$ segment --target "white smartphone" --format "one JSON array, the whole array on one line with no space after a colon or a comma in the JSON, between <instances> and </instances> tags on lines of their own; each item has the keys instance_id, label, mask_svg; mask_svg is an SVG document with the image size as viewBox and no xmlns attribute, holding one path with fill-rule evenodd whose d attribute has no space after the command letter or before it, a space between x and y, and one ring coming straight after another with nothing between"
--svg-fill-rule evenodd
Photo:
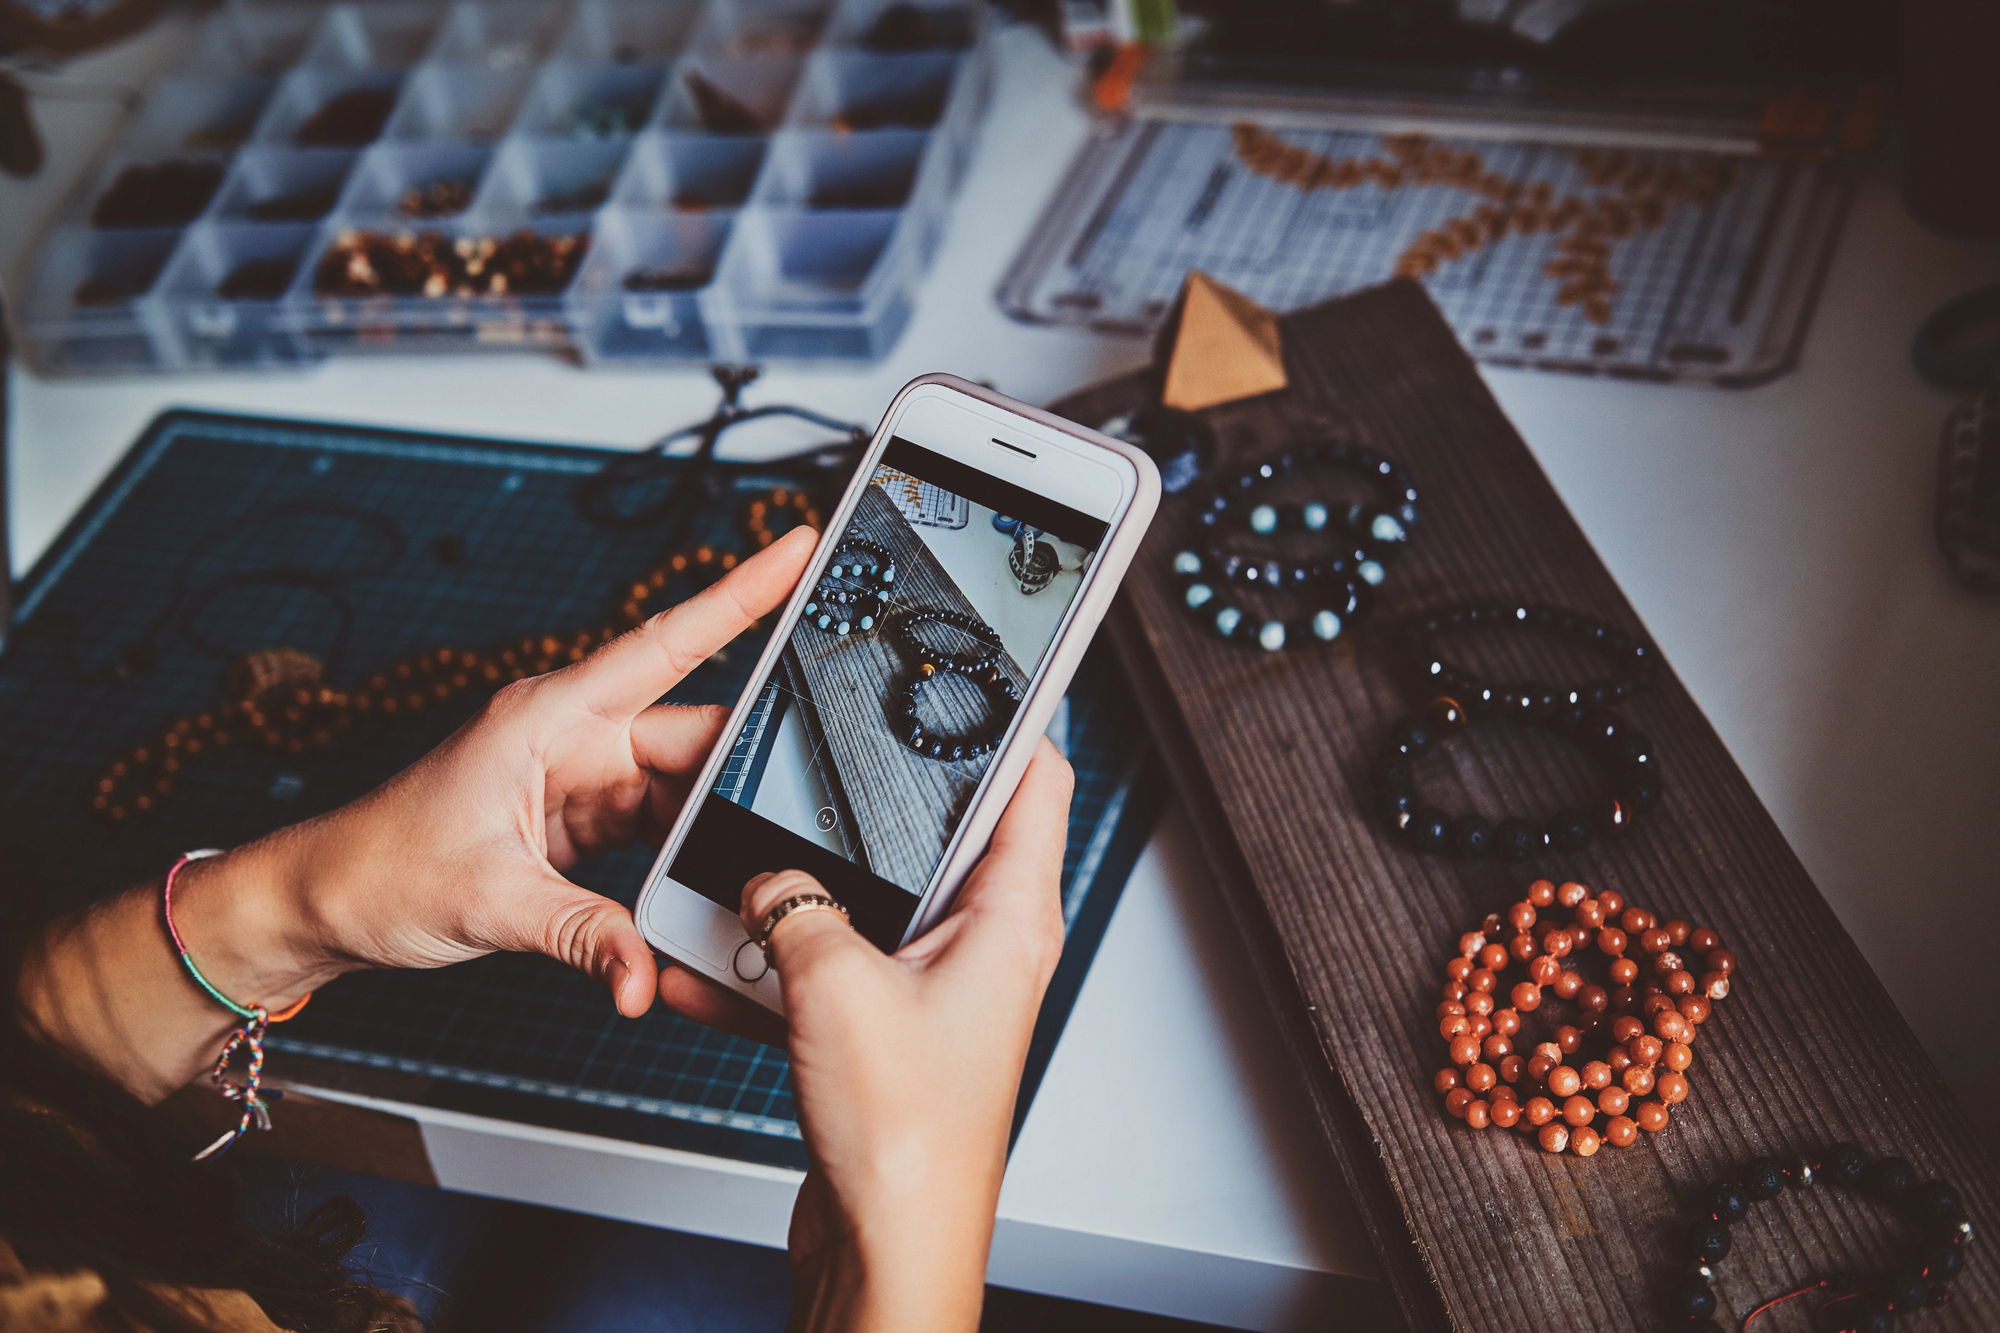
<instances>
[{"instance_id":1,"label":"white smartphone","mask_svg":"<svg viewBox=\"0 0 2000 1333\"><path fill-rule=\"evenodd\" d=\"M658 952L782 1013L781 982L738 918L743 885L760 872L805 869L849 911L854 929L888 952L939 922L986 846L1154 514L1161 489L1155 466L1140 450L950 375L932 374L906 384L888 408L730 719L650 873L634 912L643 935Z\"/></svg>"}]
</instances>

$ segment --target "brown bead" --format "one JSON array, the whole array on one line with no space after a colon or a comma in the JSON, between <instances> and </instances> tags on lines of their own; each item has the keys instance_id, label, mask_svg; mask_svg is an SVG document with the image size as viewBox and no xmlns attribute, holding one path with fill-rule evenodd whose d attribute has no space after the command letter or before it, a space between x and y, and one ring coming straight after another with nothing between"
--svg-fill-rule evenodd
<instances>
[{"instance_id":1,"label":"brown bead","mask_svg":"<svg viewBox=\"0 0 2000 1333\"><path fill-rule=\"evenodd\" d=\"M1582 1082L1580 1074L1572 1067L1565 1065L1558 1065L1550 1070L1545 1079L1550 1092L1554 1097L1563 1098L1573 1097L1581 1090Z\"/></svg>"},{"instance_id":2,"label":"brown bead","mask_svg":"<svg viewBox=\"0 0 2000 1333\"><path fill-rule=\"evenodd\" d=\"M1433 1084L1435 1089L1440 1095L1444 1095L1461 1086L1462 1080L1460 1070L1454 1067L1440 1069L1434 1077Z\"/></svg>"},{"instance_id":3,"label":"brown bead","mask_svg":"<svg viewBox=\"0 0 2000 1333\"><path fill-rule=\"evenodd\" d=\"M1564 907L1573 909L1590 894L1586 886L1574 881L1566 881L1556 889L1556 901Z\"/></svg>"},{"instance_id":4,"label":"brown bead","mask_svg":"<svg viewBox=\"0 0 2000 1333\"><path fill-rule=\"evenodd\" d=\"M1482 1095L1493 1089L1498 1081L1497 1073L1491 1065L1481 1062L1470 1065L1464 1072L1463 1085L1475 1092Z\"/></svg>"},{"instance_id":5,"label":"brown bead","mask_svg":"<svg viewBox=\"0 0 2000 1333\"><path fill-rule=\"evenodd\" d=\"M1512 1043L1509 1037L1497 1031L1483 1039L1481 1050L1484 1059L1489 1062L1498 1062L1512 1053Z\"/></svg>"},{"instance_id":6,"label":"brown bead","mask_svg":"<svg viewBox=\"0 0 2000 1333\"><path fill-rule=\"evenodd\" d=\"M1489 1103L1489 1114L1494 1125L1504 1128L1511 1128L1521 1121L1523 1112L1519 1104L1511 1100L1501 1099Z\"/></svg>"},{"instance_id":7,"label":"brown bead","mask_svg":"<svg viewBox=\"0 0 2000 1333\"><path fill-rule=\"evenodd\" d=\"M1658 1133L1666 1128L1669 1118L1666 1106L1659 1101L1645 1101L1637 1109L1634 1118L1639 1128L1650 1133Z\"/></svg>"},{"instance_id":8,"label":"brown bead","mask_svg":"<svg viewBox=\"0 0 2000 1333\"><path fill-rule=\"evenodd\" d=\"M1496 939L1501 935L1504 925L1502 917L1497 913L1490 913L1484 919L1480 930L1490 941Z\"/></svg>"},{"instance_id":9,"label":"brown bead","mask_svg":"<svg viewBox=\"0 0 2000 1333\"><path fill-rule=\"evenodd\" d=\"M1652 1066L1635 1063L1622 1074L1621 1082L1623 1087L1634 1096L1643 1097L1653 1092L1656 1081L1656 1077Z\"/></svg>"},{"instance_id":10,"label":"brown bead","mask_svg":"<svg viewBox=\"0 0 2000 1333\"><path fill-rule=\"evenodd\" d=\"M1563 1120L1571 1126L1582 1126L1590 1124L1596 1114L1596 1108L1590 1098L1582 1095L1572 1095L1564 1101L1561 1112Z\"/></svg>"},{"instance_id":11,"label":"brown bead","mask_svg":"<svg viewBox=\"0 0 2000 1333\"><path fill-rule=\"evenodd\" d=\"M1606 1087L1599 1092L1598 1099L1599 1109L1608 1115L1617 1116L1625 1114L1630 1102L1630 1094L1621 1087Z\"/></svg>"},{"instance_id":12,"label":"brown bead","mask_svg":"<svg viewBox=\"0 0 2000 1333\"><path fill-rule=\"evenodd\" d=\"M1460 955L1467 958L1475 957L1488 941L1481 932L1467 932L1460 937L1458 945Z\"/></svg>"},{"instance_id":13,"label":"brown bead","mask_svg":"<svg viewBox=\"0 0 2000 1333\"><path fill-rule=\"evenodd\" d=\"M1445 1103L1445 1110L1455 1118L1462 1118L1466 1109L1476 1098L1471 1091L1463 1087L1459 1087L1446 1094Z\"/></svg>"},{"instance_id":14,"label":"brown bead","mask_svg":"<svg viewBox=\"0 0 2000 1333\"><path fill-rule=\"evenodd\" d=\"M1584 1087L1595 1091L1607 1088L1612 1083L1612 1073L1607 1063L1593 1060L1585 1063L1579 1071Z\"/></svg>"},{"instance_id":15,"label":"brown bead","mask_svg":"<svg viewBox=\"0 0 2000 1333\"><path fill-rule=\"evenodd\" d=\"M1583 986L1584 980L1581 974L1575 971L1565 970L1557 978L1553 988L1559 999L1568 1000L1575 998Z\"/></svg>"},{"instance_id":16,"label":"brown bead","mask_svg":"<svg viewBox=\"0 0 2000 1333\"><path fill-rule=\"evenodd\" d=\"M1544 933L1540 941L1543 954L1554 959L1566 957L1572 950L1574 941L1567 929L1555 928Z\"/></svg>"},{"instance_id":17,"label":"brown bead","mask_svg":"<svg viewBox=\"0 0 2000 1333\"><path fill-rule=\"evenodd\" d=\"M1608 975L1613 983L1619 985L1630 985L1637 979L1639 972L1637 962L1621 957L1613 960L1609 967Z\"/></svg>"},{"instance_id":18,"label":"brown bead","mask_svg":"<svg viewBox=\"0 0 2000 1333\"><path fill-rule=\"evenodd\" d=\"M1600 1149L1602 1140L1595 1130L1587 1126L1579 1126L1572 1131L1570 1142L1570 1150L1578 1156L1587 1157L1595 1154Z\"/></svg>"},{"instance_id":19,"label":"brown bead","mask_svg":"<svg viewBox=\"0 0 2000 1333\"><path fill-rule=\"evenodd\" d=\"M1468 988L1463 982L1448 980L1440 990L1441 999L1449 1001L1463 1002L1469 992Z\"/></svg>"},{"instance_id":20,"label":"brown bead","mask_svg":"<svg viewBox=\"0 0 2000 1333\"><path fill-rule=\"evenodd\" d=\"M1719 936L1713 929L1706 927L1698 927L1691 931L1686 943L1693 952L1704 955L1719 948L1720 942Z\"/></svg>"},{"instance_id":21,"label":"brown bead","mask_svg":"<svg viewBox=\"0 0 2000 1333\"><path fill-rule=\"evenodd\" d=\"M1483 992L1473 992L1466 997L1464 1008L1469 1016L1486 1016L1491 1014L1495 1007L1493 996Z\"/></svg>"},{"instance_id":22,"label":"brown bead","mask_svg":"<svg viewBox=\"0 0 2000 1333\"><path fill-rule=\"evenodd\" d=\"M1469 957L1461 957L1450 960L1445 969L1447 980L1455 982L1464 982L1474 969L1475 965Z\"/></svg>"},{"instance_id":23,"label":"brown bead","mask_svg":"<svg viewBox=\"0 0 2000 1333\"><path fill-rule=\"evenodd\" d=\"M1538 951L1533 935L1523 932L1512 937L1507 946L1509 954L1517 961L1525 962L1534 957Z\"/></svg>"},{"instance_id":24,"label":"brown bead","mask_svg":"<svg viewBox=\"0 0 2000 1333\"><path fill-rule=\"evenodd\" d=\"M1637 1018L1627 1015L1614 1020L1612 1027L1612 1035L1614 1040L1622 1045L1645 1033L1645 1025Z\"/></svg>"},{"instance_id":25,"label":"brown bead","mask_svg":"<svg viewBox=\"0 0 2000 1333\"><path fill-rule=\"evenodd\" d=\"M1565 1056L1575 1054L1581 1045L1582 1035L1579 1029L1568 1025L1558 1027L1555 1036L1556 1043Z\"/></svg>"},{"instance_id":26,"label":"brown bead","mask_svg":"<svg viewBox=\"0 0 2000 1333\"><path fill-rule=\"evenodd\" d=\"M1533 1054L1547 1057L1559 1064L1562 1062L1562 1053L1560 1047L1552 1041L1544 1041L1537 1044L1533 1050Z\"/></svg>"},{"instance_id":27,"label":"brown bead","mask_svg":"<svg viewBox=\"0 0 2000 1333\"><path fill-rule=\"evenodd\" d=\"M1622 894L1615 890L1603 890L1596 895L1600 908L1605 912L1607 919L1614 917L1621 913L1626 905Z\"/></svg>"},{"instance_id":28,"label":"brown bead","mask_svg":"<svg viewBox=\"0 0 2000 1333\"><path fill-rule=\"evenodd\" d=\"M1555 1105L1548 1097L1537 1096L1529 1099L1523 1108L1524 1117L1530 1124L1538 1127L1549 1123L1556 1115Z\"/></svg>"},{"instance_id":29,"label":"brown bead","mask_svg":"<svg viewBox=\"0 0 2000 1333\"><path fill-rule=\"evenodd\" d=\"M1622 956L1628 946L1628 938L1625 932L1616 928L1607 927L1598 933L1597 940L1598 949L1605 954L1614 957Z\"/></svg>"},{"instance_id":30,"label":"brown bead","mask_svg":"<svg viewBox=\"0 0 2000 1333\"><path fill-rule=\"evenodd\" d=\"M1475 1015L1468 1018L1470 1035L1482 1042L1493 1030L1491 1020L1483 1015Z\"/></svg>"},{"instance_id":31,"label":"brown bead","mask_svg":"<svg viewBox=\"0 0 2000 1333\"><path fill-rule=\"evenodd\" d=\"M1687 1041L1692 1031L1692 1025L1676 1009L1668 1009L1656 1014L1654 1021L1654 1032L1663 1042L1671 1044L1682 1044Z\"/></svg>"},{"instance_id":32,"label":"brown bead","mask_svg":"<svg viewBox=\"0 0 2000 1333\"><path fill-rule=\"evenodd\" d=\"M1491 1125L1491 1110L1489 1102L1475 1099L1466 1106L1463 1118L1468 1126L1475 1129L1482 1129Z\"/></svg>"},{"instance_id":33,"label":"brown bead","mask_svg":"<svg viewBox=\"0 0 2000 1333\"><path fill-rule=\"evenodd\" d=\"M1676 1009L1691 1023L1698 1026L1706 1021L1711 1012L1712 1004L1704 995L1696 994L1679 998Z\"/></svg>"},{"instance_id":34,"label":"brown bead","mask_svg":"<svg viewBox=\"0 0 2000 1333\"><path fill-rule=\"evenodd\" d=\"M1656 954L1653 963L1653 970L1656 977L1663 979L1675 971L1683 970L1684 962L1680 955L1670 949Z\"/></svg>"},{"instance_id":35,"label":"brown bead","mask_svg":"<svg viewBox=\"0 0 2000 1333\"><path fill-rule=\"evenodd\" d=\"M1518 1102L1518 1095L1515 1088L1503 1081L1495 1086L1488 1095L1490 1100L1498 1101L1502 1100Z\"/></svg>"},{"instance_id":36,"label":"brown bead","mask_svg":"<svg viewBox=\"0 0 2000 1333\"><path fill-rule=\"evenodd\" d=\"M1510 956L1508 949L1503 944L1491 943L1481 949L1478 956L1479 967L1497 974L1505 970L1509 962Z\"/></svg>"},{"instance_id":37,"label":"brown bead","mask_svg":"<svg viewBox=\"0 0 2000 1333\"><path fill-rule=\"evenodd\" d=\"M1625 1071L1633 1067L1633 1062L1627 1049L1623 1045L1614 1047L1606 1054L1606 1062L1613 1072L1614 1077L1621 1078Z\"/></svg>"},{"instance_id":38,"label":"brown bead","mask_svg":"<svg viewBox=\"0 0 2000 1333\"><path fill-rule=\"evenodd\" d=\"M1531 884L1527 893L1527 902L1538 908L1547 908L1555 902L1556 888L1553 882L1546 879L1539 879Z\"/></svg>"},{"instance_id":39,"label":"brown bead","mask_svg":"<svg viewBox=\"0 0 2000 1333\"><path fill-rule=\"evenodd\" d=\"M1647 995L1640 1005L1640 1012L1646 1021L1651 1022L1663 1011L1676 1011L1674 999L1664 994L1655 993Z\"/></svg>"},{"instance_id":40,"label":"brown bead","mask_svg":"<svg viewBox=\"0 0 2000 1333\"><path fill-rule=\"evenodd\" d=\"M1509 909L1508 916L1509 923L1518 931L1525 932L1535 923L1537 916L1535 905L1530 901L1524 900L1515 904Z\"/></svg>"},{"instance_id":41,"label":"brown bead","mask_svg":"<svg viewBox=\"0 0 2000 1333\"><path fill-rule=\"evenodd\" d=\"M1669 994L1677 997L1692 995L1697 991L1697 982L1692 973L1684 970L1678 970L1671 973L1666 979L1665 985Z\"/></svg>"},{"instance_id":42,"label":"brown bead","mask_svg":"<svg viewBox=\"0 0 2000 1333\"><path fill-rule=\"evenodd\" d=\"M1718 948L1707 953L1705 961L1708 971L1718 972L1725 976L1732 974L1736 966L1736 959L1729 950Z\"/></svg>"},{"instance_id":43,"label":"brown bead","mask_svg":"<svg viewBox=\"0 0 2000 1333\"><path fill-rule=\"evenodd\" d=\"M1638 942L1641 949L1648 954L1660 954L1671 948L1671 939L1667 931L1658 927L1652 927L1639 932Z\"/></svg>"},{"instance_id":44,"label":"brown bead","mask_svg":"<svg viewBox=\"0 0 2000 1333\"><path fill-rule=\"evenodd\" d=\"M1529 1058L1527 1065L1528 1078L1537 1083L1545 1082L1550 1072L1559 1066L1560 1062L1559 1058L1543 1054L1536 1054Z\"/></svg>"},{"instance_id":45,"label":"brown bead","mask_svg":"<svg viewBox=\"0 0 2000 1333\"><path fill-rule=\"evenodd\" d=\"M1714 970L1704 974L1698 984L1697 992L1711 1001L1718 1001L1727 997L1731 986L1730 978L1725 974Z\"/></svg>"},{"instance_id":46,"label":"brown bead","mask_svg":"<svg viewBox=\"0 0 2000 1333\"><path fill-rule=\"evenodd\" d=\"M1468 978L1466 984L1471 990L1490 994L1495 988L1497 984L1497 978L1491 969L1479 968L1473 971Z\"/></svg>"},{"instance_id":47,"label":"brown bead","mask_svg":"<svg viewBox=\"0 0 2000 1333\"><path fill-rule=\"evenodd\" d=\"M1517 1084L1526 1072L1526 1061L1517 1054L1511 1054L1501 1058L1498 1067L1503 1081L1508 1084Z\"/></svg>"},{"instance_id":48,"label":"brown bead","mask_svg":"<svg viewBox=\"0 0 2000 1333\"><path fill-rule=\"evenodd\" d=\"M1677 918L1668 920L1663 924L1669 935L1672 947L1679 949L1688 943L1693 930L1686 921Z\"/></svg>"},{"instance_id":49,"label":"brown bead","mask_svg":"<svg viewBox=\"0 0 2000 1333\"><path fill-rule=\"evenodd\" d=\"M1609 1007L1609 994L1604 988L1593 985L1585 985L1579 989L1575 998L1580 1009L1591 1015L1602 1015Z\"/></svg>"},{"instance_id":50,"label":"brown bead","mask_svg":"<svg viewBox=\"0 0 2000 1333\"><path fill-rule=\"evenodd\" d=\"M1664 1053L1664 1043L1657 1037L1642 1034L1627 1043L1627 1048L1636 1064L1648 1066L1656 1064Z\"/></svg>"},{"instance_id":51,"label":"brown bead","mask_svg":"<svg viewBox=\"0 0 2000 1333\"><path fill-rule=\"evenodd\" d=\"M1592 929L1598 929L1604 925L1605 917L1600 905L1595 899L1587 898L1575 906L1574 920L1577 925Z\"/></svg>"},{"instance_id":52,"label":"brown bead","mask_svg":"<svg viewBox=\"0 0 2000 1333\"><path fill-rule=\"evenodd\" d=\"M1689 1093L1689 1083L1683 1074L1667 1070L1658 1075L1655 1086L1655 1094L1660 1100L1668 1105L1676 1104L1686 1099Z\"/></svg>"},{"instance_id":53,"label":"brown bead","mask_svg":"<svg viewBox=\"0 0 2000 1333\"><path fill-rule=\"evenodd\" d=\"M1619 916L1619 924L1628 935L1636 935L1646 929L1650 923L1648 914L1638 907L1629 907Z\"/></svg>"},{"instance_id":54,"label":"brown bead","mask_svg":"<svg viewBox=\"0 0 2000 1333\"><path fill-rule=\"evenodd\" d=\"M1496 1010L1492 1014L1493 1029L1496 1034L1508 1037L1516 1035L1521 1030L1521 1019L1518 1011L1510 1007Z\"/></svg>"},{"instance_id":55,"label":"brown bead","mask_svg":"<svg viewBox=\"0 0 2000 1333\"><path fill-rule=\"evenodd\" d=\"M1528 971L1530 980L1538 985L1547 986L1554 982L1562 969L1557 959L1544 952L1530 962Z\"/></svg>"},{"instance_id":56,"label":"brown bead","mask_svg":"<svg viewBox=\"0 0 2000 1333\"><path fill-rule=\"evenodd\" d=\"M1516 985L1511 992L1512 1007L1521 1012L1532 1012L1540 1007L1542 996L1541 988L1531 983L1525 982Z\"/></svg>"},{"instance_id":57,"label":"brown bead","mask_svg":"<svg viewBox=\"0 0 2000 1333\"><path fill-rule=\"evenodd\" d=\"M1617 1147L1630 1147L1637 1141L1638 1129L1636 1122L1622 1114L1612 1116L1606 1126L1604 1136L1607 1142Z\"/></svg>"},{"instance_id":58,"label":"brown bead","mask_svg":"<svg viewBox=\"0 0 2000 1333\"><path fill-rule=\"evenodd\" d=\"M1467 1032L1452 1039L1449 1050L1450 1057L1454 1064L1461 1066L1470 1065L1478 1059L1480 1052L1480 1041Z\"/></svg>"},{"instance_id":59,"label":"brown bead","mask_svg":"<svg viewBox=\"0 0 2000 1333\"><path fill-rule=\"evenodd\" d=\"M1559 1122L1552 1122L1542 1125L1538 1135L1538 1142L1545 1151L1558 1154L1564 1151L1569 1143L1570 1134L1568 1126Z\"/></svg>"},{"instance_id":60,"label":"brown bead","mask_svg":"<svg viewBox=\"0 0 2000 1333\"><path fill-rule=\"evenodd\" d=\"M1450 1041L1469 1031L1471 1022L1465 1014L1448 1014L1439 1021L1439 1032L1443 1039Z\"/></svg>"},{"instance_id":61,"label":"brown bead","mask_svg":"<svg viewBox=\"0 0 2000 1333\"><path fill-rule=\"evenodd\" d=\"M1637 1007L1636 992L1632 985L1621 985L1613 988L1610 995L1612 1011L1623 1013L1630 1013Z\"/></svg>"}]
</instances>

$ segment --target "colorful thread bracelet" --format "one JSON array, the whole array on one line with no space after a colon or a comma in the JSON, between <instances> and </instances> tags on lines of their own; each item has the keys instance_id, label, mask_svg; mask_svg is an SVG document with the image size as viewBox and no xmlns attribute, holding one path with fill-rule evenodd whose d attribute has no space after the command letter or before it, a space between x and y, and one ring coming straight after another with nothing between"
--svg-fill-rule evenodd
<instances>
[{"instance_id":1,"label":"colorful thread bracelet","mask_svg":"<svg viewBox=\"0 0 2000 1333\"><path fill-rule=\"evenodd\" d=\"M175 925L172 913L172 893L177 876L190 862L222 855L222 849L210 848L186 852L168 869L163 886L162 911L169 937L187 973L206 994L245 1022L229 1036L210 1074L212 1084L225 1099L242 1103L244 1109L236 1125L194 1156L197 1162L222 1154L253 1127L265 1130L271 1129L268 1102L282 1096L278 1090L264 1093L260 1085L264 1058L263 1038L270 1023L287 1021L298 1014L312 998L311 992L275 1015L260 1005L245 1006L231 999L205 977L193 960ZM247 1053L243 1082L232 1082L228 1073L239 1049Z\"/></svg>"}]
</instances>

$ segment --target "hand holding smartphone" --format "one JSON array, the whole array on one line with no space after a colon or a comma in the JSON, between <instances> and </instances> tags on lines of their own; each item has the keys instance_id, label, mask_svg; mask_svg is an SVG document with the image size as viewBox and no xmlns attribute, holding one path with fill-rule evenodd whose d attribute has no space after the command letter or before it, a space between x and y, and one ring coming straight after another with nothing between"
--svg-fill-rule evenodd
<instances>
[{"instance_id":1,"label":"hand holding smartphone","mask_svg":"<svg viewBox=\"0 0 2000 1333\"><path fill-rule=\"evenodd\" d=\"M803 869L846 909L857 932L890 953L939 922L982 853L1158 505L1158 473L1139 450L951 376L931 374L904 386L886 413L724 732L650 873L634 915L648 944L685 966L782 1013L780 981L739 917L744 883L760 873Z\"/></svg>"}]
</instances>

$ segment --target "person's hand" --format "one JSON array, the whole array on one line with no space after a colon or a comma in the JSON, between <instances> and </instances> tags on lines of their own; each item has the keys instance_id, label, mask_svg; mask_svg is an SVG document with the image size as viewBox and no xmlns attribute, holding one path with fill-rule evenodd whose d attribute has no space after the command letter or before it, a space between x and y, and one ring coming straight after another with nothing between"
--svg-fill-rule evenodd
<instances>
[{"instance_id":1,"label":"person's hand","mask_svg":"<svg viewBox=\"0 0 2000 1333\"><path fill-rule=\"evenodd\" d=\"M1069 766L1044 738L980 862L942 923L892 956L884 954L829 911L796 912L779 923L770 940L786 1013L794 1095L812 1164L794 1211L789 1245L796 1274L794 1328L976 1329L1014 1104L1034 1022L1064 941L1059 886L1073 778ZM661 976L662 996L679 1010L759 1036L748 1002L677 968ZM757 876L746 886L741 919L753 937L776 905L821 886L802 871Z\"/></svg>"}]
</instances>

